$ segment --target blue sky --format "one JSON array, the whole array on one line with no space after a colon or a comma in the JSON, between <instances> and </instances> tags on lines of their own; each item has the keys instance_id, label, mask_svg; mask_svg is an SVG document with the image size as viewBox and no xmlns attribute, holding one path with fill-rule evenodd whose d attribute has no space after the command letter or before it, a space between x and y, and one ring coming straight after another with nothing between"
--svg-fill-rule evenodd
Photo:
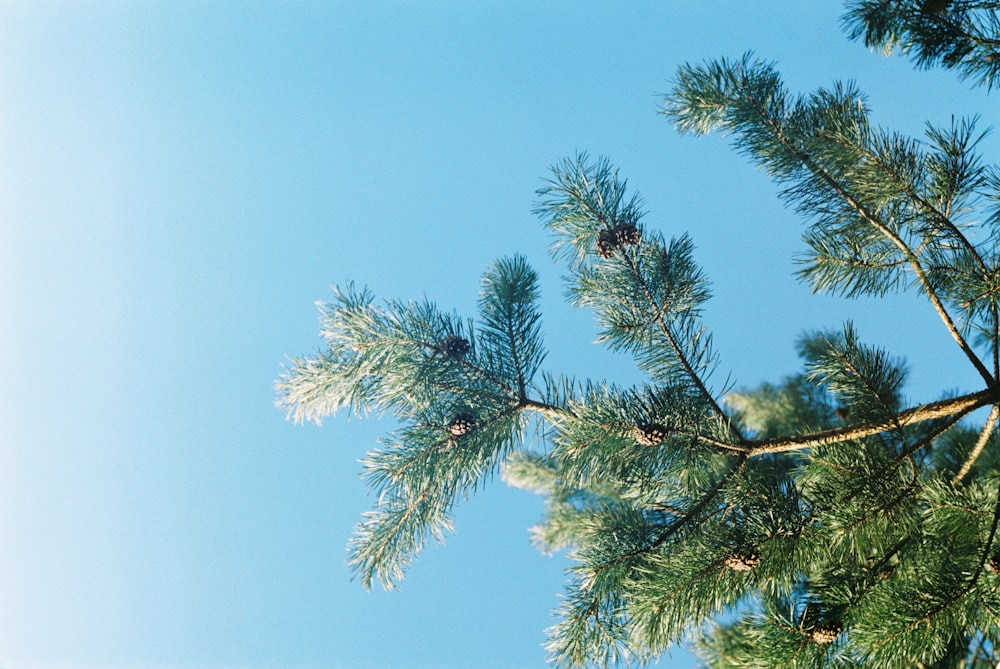
<instances>
[{"instance_id":1,"label":"blue sky","mask_svg":"<svg viewBox=\"0 0 1000 669\"><path fill-rule=\"evenodd\" d=\"M479 275L496 257L521 252L541 272L549 370L624 381L636 378L629 361L594 348L591 317L562 303L560 273L546 254L549 240L530 212L549 165L579 150L609 157L647 201L647 222L672 234L691 232L716 295L705 313L723 363L716 388L729 371L741 387L796 371L793 340L805 329L837 326L853 317L863 337L911 359L913 401L933 400L942 388L971 388L976 381L927 306L908 296L873 305L812 296L792 278L802 223L776 199L777 188L719 139L680 138L656 110L678 64L753 50L778 64L791 88L805 90L850 78L868 92L877 122L919 135L926 121L979 112L989 124L992 99L943 72L915 72L905 60L881 58L842 37L839 3L798 0L665 2L391 2L23 1L0 2L0 270L3 278L0 365L0 667L400 667L538 667L566 562L534 553L526 532L542 512L539 500L496 482L457 512L457 535L421 555L398 593L364 592L345 566L345 547L354 524L369 504L357 461L392 424L332 418L321 428L289 424L273 406L273 383L288 358L320 347L315 301L330 297L329 285L353 279L385 297L428 296L466 316L474 314ZM669 666L694 666L680 651ZM983 149L996 156L995 137Z\"/></svg>"}]
</instances>

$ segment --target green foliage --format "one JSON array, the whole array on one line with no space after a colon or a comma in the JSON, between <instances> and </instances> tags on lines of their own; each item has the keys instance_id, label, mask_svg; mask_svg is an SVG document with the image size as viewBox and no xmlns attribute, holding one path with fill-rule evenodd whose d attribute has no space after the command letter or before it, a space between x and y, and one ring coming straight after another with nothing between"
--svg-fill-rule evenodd
<instances>
[{"instance_id":1,"label":"green foliage","mask_svg":"<svg viewBox=\"0 0 1000 669\"><path fill-rule=\"evenodd\" d=\"M496 472L501 461L524 437L527 422L523 411L535 375L544 357L539 324L537 276L521 257L500 260L484 274L479 302L480 318L478 326L441 312L430 302L390 302L377 307L370 293L350 287L336 293L336 302L321 305L322 333L329 349L315 358L297 360L278 384L279 404L295 420L318 420L340 409L389 411L403 427L384 441L381 449L370 452L364 464L367 479L379 498L379 507L366 515L351 543L351 563L367 587L376 577L389 588L402 576L405 565L418 553L428 535L440 542L451 527L449 514L454 503Z\"/></svg>"},{"instance_id":2,"label":"green foliage","mask_svg":"<svg viewBox=\"0 0 1000 669\"><path fill-rule=\"evenodd\" d=\"M568 297L575 306L594 310L598 322L598 342L633 355L639 365L653 379L676 379L680 375L704 377L714 363L710 337L699 322L700 307L710 296L706 279L693 259L694 245L686 235L666 243L661 235L642 227L639 195L627 198L627 186L605 158L591 163L584 153L555 167L549 185L538 192L542 199L536 211L556 237L552 254L567 261L569 273ZM623 226L635 226L640 242L619 246L611 258L600 256L598 241L601 234Z\"/></svg>"},{"instance_id":3,"label":"green foliage","mask_svg":"<svg viewBox=\"0 0 1000 669\"><path fill-rule=\"evenodd\" d=\"M843 20L851 39L862 38L867 46L879 49L888 54L897 49L909 56L918 66L926 68L938 65L957 70L960 74L990 88L998 84L1000 71L1000 18L997 14L1000 4L994 0L865 0L849 3L850 10Z\"/></svg>"},{"instance_id":4,"label":"green foliage","mask_svg":"<svg viewBox=\"0 0 1000 669\"><path fill-rule=\"evenodd\" d=\"M809 361L808 370L810 381L825 388L843 406L849 406L857 419L868 421L889 421L901 408L900 391L905 379L905 369L901 361L894 361L882 350L861 344L852 324L848 322L841 337L823 337L824 349L813 359Z\"/></svg>"},{"instance_id":5,"label":"green foliage","mask_svg":"<svg viewBox=\"0 0 1000 669\"><path fill-rule=\"evenodd\" d=\"M500 471L506 483L545 496L546 510L531 539L545 554L565 550L573 565L547 648L556 667L644 664L692 638L708 667L986 667L1000 660L1000 443L993 429L1000 414L1000 260L994 240L1000 218L1000 170L982 164L975 119L959 120L914 139L874 126L865 98L853 85L837 83L808 95L790 96L774 66L750 56L681 67L662 111L683 133L728 133L737 149L782 185L782 197L808 221L800 278L815 290L854 298L907 290L927 301L981 380L981 387L914 405L905 398L906 364L882 348L865 343L851 322L839 332L805 333L798 344L804 370L779 382L736 391L712 386L712 372L721 364L700 315L710 292L688 235L667 239L645 223L641 201L608 161L579 154L556 165L535 210L554 237L553 256L566 267L568 300L595 313L601 344L632 357L645 378L632 387L545 372L536 275L522 258L500 260L484 273L477 320L442 312L430 301L377 303L371 294L348 285L320 310L326 351L294 362L278 383L279 405L291 419L317 421L337 411L390 413L400 426L363 463L377 505L360 523L351 544L350 562L366 587L376 580L392 588L428 538L441 542L450 529L452 507ZM854 2L845 19L855 36L914 54L920 64L941 62L992 87L998 26L993 2Z\"/></svg>"}]
</instances>

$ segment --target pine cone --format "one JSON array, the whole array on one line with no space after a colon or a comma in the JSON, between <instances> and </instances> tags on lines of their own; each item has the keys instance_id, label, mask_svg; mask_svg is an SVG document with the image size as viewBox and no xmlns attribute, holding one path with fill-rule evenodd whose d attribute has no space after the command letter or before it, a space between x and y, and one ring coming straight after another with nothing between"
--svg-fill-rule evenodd
<instances>
[{"instance_id":1,"label":"pine cone","mask_svg":"<svg viewBox=\"0 0 1000 669\"><path fill-rule=\"evenodd\" d=\"M614 256L616 245L616 237L612 230L602 230L598 235L596 245L597 253L601 258L608 259Z\"/></svg>"},{"instance_id":2,"label":"pine cone","mask_svg":"<svg viewBox=\"0 0 1000 669\"><path fill-rule=\"evenodd\" d=\"M819 625L812 629L810 635L813 642L822 645L826 645L834 642L843 630L840 624L832 622L826 622Z\"/></svg>"},{"instance_id":3,"label":"pine cone","mask_svg":"<svg viewBox=\"0 0 1000 669\"><path fill-rule=\"evenodd\" d=\"M454 437L459 437L470 433L475 427L475 418L471 414L465 413L460 413L453 418L449 424L449 432Z\"/></svg>"},{"instance_id":4,"label":"pine cone","mask_svg":"<svg viewBox=\"0 0 1000 669\"><path fill-rule=\"evenodd\" d=\"M636 442L641 445L646 446L655 446L660 444L665 440L669 433L669 429L658 423L646 423L636 426L633 430L633 435Z\"/></svg>"},{"instance_id":5,"label":"pine cone","mask_svg":"<svg viewBox=\"0 0 1000 669\"><path fill-rule=\"evenodd\" d=\"M468 340L458 335L451 335L441 340L437 345L437 349L442 353L448 357L456 359L460 359L464 357L470 349L470 344Z\"/></svg>"},{"instance_id":6,"label":"pine cone","mask_svg":"<svg viewBox=\"0 0 1000 669\"><path fill-rule=\"evenodd\" d=\"M988 568L995 572L1000 573L1000 552L992 555L989 559L987 563Z\"/></svg>"},{"instance_id":7,"label":"pine cone","mask_svg":"<svg viewBox=\"0 0 1000 669\"><path fill-rule=\"evenodd\" d=\"M641 239L641 234L635 225L630 223L625 223L615 226L611 231L614 236L614 240L618 246L622 246L635 245L639 243Z\"/></svg>"},{"instance_id":8,"label":"pine cone","mask_svg":"<svg viewBox=\"0 0 1000 669\"><path fill-rule=\"evenodd\" d=\"M759 555L751 551L740 551L727 557L724 564L729 568L735 571L749 571L760 564L761 560Z\"/></svg>"}]
</instances>

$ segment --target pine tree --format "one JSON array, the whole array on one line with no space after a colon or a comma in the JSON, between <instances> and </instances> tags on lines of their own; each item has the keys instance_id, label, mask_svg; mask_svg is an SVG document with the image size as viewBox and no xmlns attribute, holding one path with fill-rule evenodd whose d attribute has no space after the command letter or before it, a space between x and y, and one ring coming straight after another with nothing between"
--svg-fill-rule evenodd
<instances>
[{"instance_id":1,"label":"pine tree","mask_svg":"<svg viewBox=\"0 0 1000 669\"><path fill-rule=\"evenodd\" d=\"M691 636L708 667L988 667L1000 660L1000 441L994 431L1000 412L1000 170L982 165L975 120L957 120L917 140L874 126L863 93L844 83L796 97L787 92L774 66L749 55L681 67L662 111L683 133L722 133L784 188L781 196L808 221L800 278L816 292L855 297L910 291L926 301L980 380L978 386L914 405L905 404L906 365L884 349L864 342L850 322L840 331L807 333L798 344L804 372L739 393L712 383L719 361L699 314L710 293L687 235L669 239L645 224L641 201L608 161L582 154L555 165L536 211L554 237L554 255L566 267L571 302L596 313L600 343L633 356L645 380L635 387L576 380L545 371L536 274L520 256L497 261L482 277L478 320L464 320L428 302L377 301L368 291L346 285L321 309L325 352L298 360L278 382L279 404L293 420L318 420L339 410L389 412L401 425L363 464L378 503L359 525L350 547L351 563L364 584L393 587L427 539L443 540L454 505L498 471L508 483L544 495L548 510L532 537L542 552L567 551L574 566L548 647L556 667L648 662ZM866 0L849 5L847 30L870 45L899 47L925 65L938 62L994 86L1000 33L995 2ZM543 444L531 439L533 423L545 425Z\"/></svg>"}]
</instances>

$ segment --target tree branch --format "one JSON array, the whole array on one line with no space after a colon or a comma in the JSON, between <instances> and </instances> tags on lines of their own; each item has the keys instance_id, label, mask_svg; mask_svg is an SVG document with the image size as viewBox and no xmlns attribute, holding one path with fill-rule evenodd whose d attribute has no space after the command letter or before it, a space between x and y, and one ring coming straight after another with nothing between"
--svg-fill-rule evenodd
<instances>
[{"instance_id":1,"label":"tree branch","mask_svg":"<svg viewBox=\"0 0 1000 669\"><path fill-rule=\"evenodd\" d=\"M744 468L748 457L746 453L741 453L732 467L712 488L704 494L701 500L685 513L682 517L665 529L648 545L622 554L600 566L595 571L595 577L615 565L621 562L649 552L657 548L698 516L724 488L732 478Z\"/></svg>"},{"instance_id":2,"label":"tree branch","mask_svg":"<svg viewBox=\"0 0 1000 669\"><path fill-rule=\"evenodd\" d=\"M520 401L520 407L538 413L551 423L558 423L565 419L575 417L575 413L567 408L558 406L535 400L525 398Z\"/></svg>"},{"instance_id":3,"label":"tree branch","mask_svg":"<svg viewBox=\"0 0 1000 669\"><path fill-rule=\"evenodd\" d=\"M994 510L991 526L986 543L979 560L978 566L971 579L967 590L976 585L976 583L984 568L989 558L993 543L1000 521L1000 484L998 484L997 499Z\"/></svg>"},{"instance_id":4,"label":"tree branch","mask_svg":"<svg viewBox=\"0 0 1000 669\"><path fill-rule=\"evenodd\" d=\"M468 359L448 356L443 352L439 344L415 338L377 338L374 344L368 344L357 348L359 353L365 353L372 345L385 345L400 344L410 346L415 346L433 351L435 355L442 355L446 359L454 362L463 368L496 386L514 399L518 397L516 391L510 388L504 380L497 377L487 370L472 363Z\"/></svg>"},{"instance_id":5,"label":"tree branch","mask_svg":"<svg viewBox=\"0 0 1000 669\"><path fill-rule=\"evenodd\" d=\"M957 485L966 476L981 453L992 434L995 428L998 418L1000 418L1000 405L995 404L992 409L975 445L958 472L951 481L952 485Z\"/></svg>"},{"instance_id":6,"label":"tree branch","mask_svg":"<svg viewBox=\"0 0 1000 669\"><path fill-rule=\"evenodd\" d=\"M993 389L986 389L979 392L917 406L894 415L890 419L873 423L835 428L803 435L780 437L750 442L748 455L752 457L765 454L785 452L855 440L929 420L954 416L963 416L978 408L994 403L999 399L997 391Z\"/></svg>"},{"instance_id":7,"label":"tree branch","mask_svg":"<svg viewBox=\"0 0 1000 669\"><path fill-rule=\"evenodd\" d=\"M619 250L626 264L635 276L639 283L653 311L656 324L687 375L692 381L717 415L724 420L729 430L741 444L747 440L727 412L724 411L709 391L700 376L695 371L681 349L672 331L663 318L664 312L662 306L658 304L642 274L629 255L623 250Z\"/></svg>"},{"instance_id":8,"label":"tree branch","mask_svg":"<svg viewBox=\"0 0 1000 669\"><path fill-rule=\"evenodd\" d=\"M981 255L968 238L949 217L947 213L941 211L918 193L912 185L901 177L876 153L864 147L850 143L841 141L834 135L830 133L823 133L824 138L857 152L877 165L885 175L902 188L908 197L915 202L927 213L939 222L954 238L958 240L974 260L976 264L985 276L990 273Z\"/></svg>"},{"instance_id":9,"label":"tree branch","mask_svg":"<svg viewBox=\"0 0 1000 669\"><path fill-rule=\"evenodd\" d=\"M879 231L904 254L925 293L952 337L988 385L994 385L996 380L964 339L927 277L918 257L906 242L866 207L844 186L786 137L779 122L771 116L751 99L750 103L755 105L757 112L770 128L776 139L814 175L821 180L846 202L861 218Z\"/></svg>"},{"instance_id":10,"label":"tree branch","mask_svg":"<svg viewBox=\"0 0 1000 669\"><path fill-rule=\"evenodd\" d=\"M808 158L803 156L803 161L807 167L825 181L844 198L847 203L865 220L884 235L903 252L929 300L950 334L985 381L990 385L995 384L995 379L965 340L931 284L916 254L904 241L871 213L845 189L823 170L813 164Z\"/></svg>"},{"instance_id":11,"label":"tree branch","mask_svg":"<svg viewBox=\"0 0 1000 669\"><path fill-rule=\"evenodd\" d=\"M922 618L912 623L902 630L883 639L882 644L894 639L900 635L908 633L920 625L925 624L944 610L952 606L977 586L977 582L989 558L990 551L1000 522L1000 485L998 485L997 501L994 508L991 526L986 543L981 555L976 569L965 586L956 592L948 599L929 610Z\"/></svg>"}]
</instances>

